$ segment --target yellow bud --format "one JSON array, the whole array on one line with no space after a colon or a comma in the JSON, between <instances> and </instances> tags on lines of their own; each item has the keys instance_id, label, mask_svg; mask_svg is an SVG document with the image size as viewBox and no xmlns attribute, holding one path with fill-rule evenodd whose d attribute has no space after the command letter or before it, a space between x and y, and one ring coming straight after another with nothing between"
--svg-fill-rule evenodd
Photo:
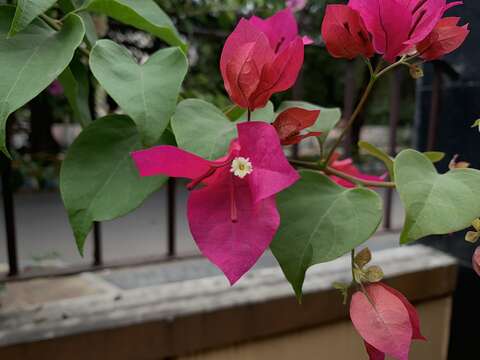
<instances>
[{"instance_id":1,"label":"yellow bud","mask_svg":"<svg viewBox=\"0 0 480 360\"><path fill-rule=\"evenodd\" d=\"M480 232L469 231L466 233L465 240L468 242L473 243L477 242L480 237Z\"/></svg>"}]
</instances>

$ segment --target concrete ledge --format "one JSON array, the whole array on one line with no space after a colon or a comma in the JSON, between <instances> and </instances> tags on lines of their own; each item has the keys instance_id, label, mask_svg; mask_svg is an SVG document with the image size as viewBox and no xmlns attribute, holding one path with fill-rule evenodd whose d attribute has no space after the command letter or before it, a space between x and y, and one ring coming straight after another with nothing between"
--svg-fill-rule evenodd
<instances>
[{"instance_id":1,"label":"concrete ledge","mask_svg":"<svg viewBox=\"0 0 480 360\"><path fill-rule=\"evenodd\" d=\"M111 360L136 359L143 360L179 356L207 349L212 349L300 330L347 318L347 308L343 306L338 291L331 288L334 281L350 281L349 257L344 257L333 262L317 266L309 271L305 285L305 297L302 305L298 305L279 267L262 268L251 272L233 288L229 287L225 279L219 276L168 283L130 289L123 289L105 281L102 275L85 274L79 276L96 277L100 284L100 291L69 299L52 300L35 306L17 308L10 306L0 311L0 358L11 359L94 359ZM388 283L401 291L415 303L449 296L455 287L456 275L456 264L453 258L433 249L421 245L374 252L374 262L384 269Z\"/></svg>"}]
</instances>

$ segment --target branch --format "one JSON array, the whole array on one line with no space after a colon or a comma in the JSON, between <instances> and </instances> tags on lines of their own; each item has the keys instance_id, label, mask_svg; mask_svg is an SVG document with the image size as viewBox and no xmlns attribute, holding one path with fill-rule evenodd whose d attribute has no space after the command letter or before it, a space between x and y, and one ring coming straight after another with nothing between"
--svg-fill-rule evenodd
<instances>
[{"instance_id":1,"label":"branch","mask_svg":"<svg viewBox=\"0 0 480 360\"><path fill-rule=\"evenodd\" d=\"M327 175L333 175L339 178L341 178L355 184L364 186L368 187L387 188L395 188L396 186L394 182L388 182L364 180L335 169L329 166L323 167L318 164L314 162L303 161L299 160L289 160L292 165L303 168L308 169L320 171Z\"/></svg>"}]
</instances>

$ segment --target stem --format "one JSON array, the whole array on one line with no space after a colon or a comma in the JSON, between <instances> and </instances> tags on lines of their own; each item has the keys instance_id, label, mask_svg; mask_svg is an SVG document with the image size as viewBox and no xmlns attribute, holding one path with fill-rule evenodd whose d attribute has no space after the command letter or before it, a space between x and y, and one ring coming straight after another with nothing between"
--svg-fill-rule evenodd
<instances>
[{"instance_id":1,"label":"stem","mask_svg":"<svg viewBox=\"0 0 480 360\"><path fill-rule=\"evenodd\" d=\"M336 150L346 135L349 129L352 125L360 113L364 106L371 92L376 81L376 77L375 72L370 78L370 80L356 108L348 121L347 125L343 129L340 135L331 149L326 159L325 163L328 165Z\"/></svg>"},{"instance_id":2,"label":"stem","mask_svg":"<svg viewBox=\"0 0 480 360\"><path fill-rule=\"evenodd\" d=\"M251 120L251 111L249 108L247 111L247 121L250 122Z\"/></svg>"},{"instance_id":3,"label":"stem","mask_svg":"<svg viewBox=\"0 0 480 360\"><path fill-rule=\"evenodd\" d=\"M409 62L415 58L416 58L417 55L412 55L414 56L408 57L407 55L403 55L400 60L388 66L381 71L376 75L377 79L384 75L391 70L401 65L410 66L412 65Z\"/></svg>"},{"instance_id":4,"label":"stem","mask_svg":"<svg viewBox=\"0 0 480 360\"><path fill-rule=\"evenodd\" d=\"M395 188L395 183L393 182L371 181L358 178L335 169L331 167L327 166L323 171L328 175L333 175L353 183L369 187L391 188Z\"/></svg>"},{"instance_id":5,"label":"stem","mask_svg":"<svg viewBox=\"0 0 480 360\"><path fill-rule=\"evenodd\" d=\"M327 175L333 175L337 177L341 178L355 184L369 187L390 188L395 188L396 186L394 182L390 182L372 181L361 179L330 167L323 167L318 164L314 162L312 162L289 159L290 164L295 166L313 170L321 171Z\"/></svg>"},{"instance_id":6,"label":"stem","mask_svg":"<svg viewBox=\"0 0 480 360\"><path fill-rule=\"evenodd\" d=\"M41 14L40 17L42 20L46 22L49 26L58 31L61 30L61 22L57 20L52 18L45 14Z\"/></svg>"},{"instance_id":7,"label":"stem","mask_svg":"<svg viewBox=\"0 0 480 360\"><path fill-rule=\"evenodd\" d=\"M62 22L59 20L52 18L45 14L40 14L40 18L44 21L53 29L57 31L60 31L62 27ZM78 49L80 51L85 55L88 57L90 56L90 51L86 48L80 46Z\"/></svg>"},{"instance_id":8,"label":"stem","mask_svg":"<svg viewBox=\"0 0 480 360\"><path fill-rule=\"evenodd\" d=\"M356 284L354 271L355 261L354 263L355 257L355 248L351 250L351 266L352 282Z\"/></svg>"}]
</instances>

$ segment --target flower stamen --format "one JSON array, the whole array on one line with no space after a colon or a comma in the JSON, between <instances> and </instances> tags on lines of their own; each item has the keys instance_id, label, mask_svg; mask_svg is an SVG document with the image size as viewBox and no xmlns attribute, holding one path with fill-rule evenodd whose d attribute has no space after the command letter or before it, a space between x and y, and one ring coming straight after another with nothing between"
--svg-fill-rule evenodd
<instances>
[{"instance_id":1,"label":"flower stamen","mask_svg":"<svg viewBox=\"0 0 480 360\"><path fill-rule=\"evenodd\" d=\"M231 172L236 176L242 179L247 175L248 175L253 172L253 167L249 159L249 158L240 157L236 157L232 162L230 172Z\"/></svg>"}]
</instances>

